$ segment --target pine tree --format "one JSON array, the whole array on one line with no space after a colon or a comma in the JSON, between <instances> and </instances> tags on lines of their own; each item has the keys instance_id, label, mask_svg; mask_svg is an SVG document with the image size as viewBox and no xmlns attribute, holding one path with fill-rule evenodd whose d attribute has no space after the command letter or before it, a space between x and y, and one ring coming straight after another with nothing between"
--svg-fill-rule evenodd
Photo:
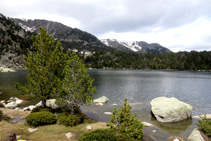
<instances>
[{"instance_id":1,"label":"pine tree","mask_svg":"<svg viewBox=\"0 0 211 141\"><path fill-rule=\"evenodd\" d=\"M36 51L35 52L31 52L25 57L26 61L26 66L29 73L27 76L27 84L24 86L17 82L14 86L18 89L24 94L31 94L38 97L42 98L42 107L46 107L46 100L52 98L57 98L63 104L72 105L78 107L83 104L89 103L92 99L92 94L96 93L96 88L92 86L93 81L87 74L87 70L77 56L73 53L70 55L67 51L66 53L63 51L61 43L59 41L56 43L54 38L47 33L43 28L40 28L40 34L36 36L33 36L33 45Z\"/></svg>"},{"instance_id":2,"label":"pine tree","mask_svg":"<svg viewBox=\"0 0 211 141\"><path fill-rule=\"evenodd\" d=\"M145 127L144 126L136 117L136 113L135 115L131 117L131 111L130 111L132 107L128 104L127 103L127 98L125 98L125 102L121 109L120 108L120 112L118 113L116 108L114 108L112 116L110 117L111 119L111 121L107 123L107 126L109 126L111 130L116 131L118 135L116 136L122 136L122 139L130 139L141 140L143 136L143 131L141 130Z\"/></svg>"}]
</instances>

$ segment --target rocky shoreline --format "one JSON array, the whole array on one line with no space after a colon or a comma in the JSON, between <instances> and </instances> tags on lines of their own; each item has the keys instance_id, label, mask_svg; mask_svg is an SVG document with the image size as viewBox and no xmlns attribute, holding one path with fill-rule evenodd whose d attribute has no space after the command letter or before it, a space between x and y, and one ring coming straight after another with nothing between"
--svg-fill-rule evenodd
<instances>
[{"instance_id":1,"label":"rocky shoreline","mask_svg":"<svg viewBox=\"0 0 211 141\"><path fill-rule=\"evenodd\" d=\"M154 117L159 117L156 119L160 122L166 122L168 123L171 122L175 122L175 121L170 119L176 119L176 122L178 122L178 116L182 121L186 118L190 118L201 119L199 118L205 115L197 116L193 116L193 118L191 114L192 110L192 106L189 105L176 99L177 98L171 98L169 101L169 98L163 97L159 97L157 98L156 98L151 101L152 109L152 113L157 115ZM1 107L5 107L6 108L1 108L0 110L5 111L13 111L13 116L9 115L10 118L13 119L14 123L19 122L15 120L15 116L23 120L23 116L19 115L14 115L14 113L20 113L24 112L26 116L27 115L35 108L41 106L41 101L35 105L31 105L23 108L18 107L18 104L22 103L24 101L15 97L11 97L10 99L6 101L4 100L0 101ZM194 129L188 137L187 140L190 141L206 141L210 139L211 138L206 137L199 129L195 128ZM56 99L48 99L46 103L47 106L52 108L53 110L61 106L55 103ZM101 106L108 101L107 97L104 96L94 100L94 103L96 103L96 105ZM151 132L156 133L156 126L148 122L142 122ZM179 137L169 137L168 141L183 141L183 139ZM207 118L211 118L211 114L206 114ZM188 108L186 112L185 113L186 110L183 108ZM148 134L145 137L149 138ZM104 112L104 114L108 114L107 112ZM161 118L163 119L160 121L160 117ZM166 118L168 119L165 121L165 117ZM173 114L168 114L168 113L172 113ZM109 115L112 114L110 112ZM167 100L162 100L165 99ZM171 106L168 105L170 104Z\"/></svg>"}]
</instances>

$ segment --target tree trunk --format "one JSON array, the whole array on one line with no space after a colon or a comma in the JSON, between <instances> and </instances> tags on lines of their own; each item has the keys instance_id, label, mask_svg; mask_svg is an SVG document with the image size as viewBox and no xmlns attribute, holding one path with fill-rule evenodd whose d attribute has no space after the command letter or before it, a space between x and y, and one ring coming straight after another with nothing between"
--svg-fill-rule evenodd
<instances>
[{"instance_id":1,"label":"tree trunk","mask_svg":"<svg viewBox=\"0 0 211 141\"><path fill-rule=\"evenodd\" d=\"M74 107L75 106L71 105L71 113L73 116L74 112Z\"/></svg>"},{"instance_id":2,"label":"tree trunk","mask_svg":"<svg viewBox=\"0 0 211 141\"><path fill-rule=\"evenodd\" d=\"M46 99L43 98L42 101L42 108L46 108L47 107L46 103Z\"/></svg>"}]
</instances>

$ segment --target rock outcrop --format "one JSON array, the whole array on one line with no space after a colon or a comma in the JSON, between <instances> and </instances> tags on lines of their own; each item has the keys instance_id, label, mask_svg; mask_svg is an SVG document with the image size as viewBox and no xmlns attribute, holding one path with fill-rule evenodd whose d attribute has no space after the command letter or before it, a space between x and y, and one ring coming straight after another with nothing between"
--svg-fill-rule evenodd
<instances>
[{"instance_id":1,"label":"rock outcrop","mask_svg":"<svg viewBox=\"0 0 211 141\"><path fill-rule=\"evenodd\" d=\"M151 106L151 110L156 119L161 122L177 122L191 117L192 115L192 106L183 102L182 102L175 98L159 97L154 99L150 102Z\"/></svg>"}]
</instances>

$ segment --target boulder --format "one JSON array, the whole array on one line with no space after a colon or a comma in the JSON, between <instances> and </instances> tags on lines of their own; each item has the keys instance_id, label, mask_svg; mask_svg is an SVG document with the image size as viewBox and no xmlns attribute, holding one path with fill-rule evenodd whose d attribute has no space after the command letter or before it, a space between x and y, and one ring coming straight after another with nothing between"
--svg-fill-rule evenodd
<instances>
[{"instance_id":1,"label":"boulder","mask_svg":"<svg viewBox=\"0 0 211 141\"><path fill-rule=\"evenodd\" d=\"M90 131L92 129L90 125L86 126L86 129Z\"/></svg>"},{"instance_id":2,"label":"boulder","mask_svg":"<svg viewBox=\"0 0 211 141\"><path fill-rule=\"evenodd\" d=\"M109 112L104 112L105 115L111 115L113 113Z\"/></svg>"},{"instance_id":3,"label":"boulder","mask_svg":"<svg viewBox=\"0 0 211 141\"><path fill-rule=\"evenodd\" d=\"M5 107L7 108L9 108L13 109L17 107L17 103L12 101L12 102L6 104Z\"/></svg>"},{"instance_id":4,"label":"boulder","mask_svg":"<svg viewBox=\"0 0 211 141\"><path fill-rule=\"evenodd\" d=\"M153 124L146 122L142 122L142 124L143 124L147 127L153 127Z\"/></svg>"},{"instance_id":5,"label":"boulder","mask_svg":"<svg viewBox=\"0 0 211 141\"><path fill-rule=\"evenodd\" d=\"M52 107L50 108L55 109L59 108L59 105L55 103L56 101L56 99L50 99L46 101L46 106L48 107Z\"/></svg>"},{"instance_id":6,"label":"boulder","mask_svg":"<svg viewBox=\"0 0 211 141\"><path fill-rule=\"evenodd\" d=\"M93 102L100 103L104 103L108 101L108 98L105 96L103 96L99 98L94 100Z\"/></svg>"},{"instance_id":7,"label":"boulder","mask_svg":"<svg viewBox=\"0 0 211 141\"><path fill-rule=\"evenodd\" d=\"M38 128L28 128L28 129L29 132L33 132L38 130Z\"/></svg>"},{"instance_id":8,"label":"boulder","mask_svg":"<svg viewBox=\"0 0 211 141\"><path fill-rule=\"evenodd\" d=\"M188 138L187 141L204 141L203 137L201 136L200 132L196 127L191 133Z\"/></svg>"},{"instance_id":9,"label":"boulder","mask_svg":"<svg viewBox=\"0 0 211 141\"><path fill-rule=\"evenodd\" d=\"M42 101L41 101L34 106L38 107L41 107L42 105Z\"/></svg>"},{"instance_id":10,"label":"boulder","mask_svg":"<svg viewBox=\"0 0 211 141\"><path fill-rule=\"evenodd\" d=\"M21 102L24 100L19 99L16 97L14 99L16 103L17 104L23 103Z\"/></svg>"},{"instance_id":11,"label":"boulder","mask_svg":"<svg viewBox=\"0 0 211 141\"><path fill-rule=\"evenodd\" d=\"M29 111L31 111L35 108L37 107L33 105L31 105L27 107L31 110Z\"/></svg>"},{"instance_id":12,"label":"boulder","mask_svg":"<svg viewBox=\"0 0 211 141\"><path fill-rule=\"evenodd\" d=\"M191 117L192 115L192 106L183 102L182 102L175 98L159 97L154 99L150 102L151 106L151 110L157 120L161 122L177 122Z\"/></svg>"}]
</instances>

